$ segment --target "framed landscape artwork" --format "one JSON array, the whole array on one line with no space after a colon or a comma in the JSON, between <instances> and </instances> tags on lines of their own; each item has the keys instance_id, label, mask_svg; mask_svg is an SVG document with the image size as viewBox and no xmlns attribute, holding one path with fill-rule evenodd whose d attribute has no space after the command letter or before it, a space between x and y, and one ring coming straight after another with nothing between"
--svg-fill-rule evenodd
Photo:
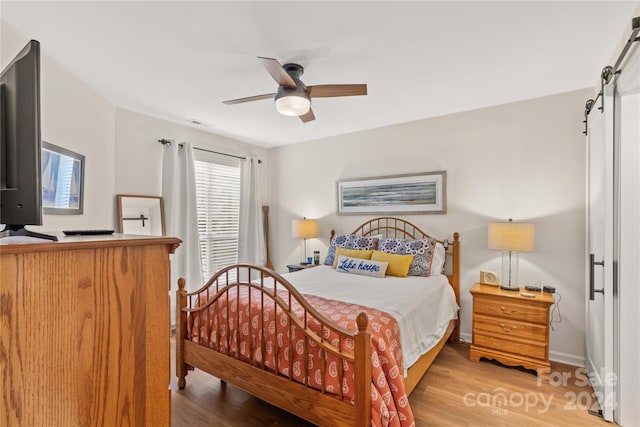
<instances>
[{"instance_id":1,"label":"framed landscape artwork","mask_svg":"<svg viewBox=\"0 0 640 427\"><path fill-rule=\"evenodd\" d=\"M337 214L341 215L390 214L446 214L446 171L419 173L355 179L347 179L338 181L336 190L337 198Z\"/></svg>"}]
</instances>

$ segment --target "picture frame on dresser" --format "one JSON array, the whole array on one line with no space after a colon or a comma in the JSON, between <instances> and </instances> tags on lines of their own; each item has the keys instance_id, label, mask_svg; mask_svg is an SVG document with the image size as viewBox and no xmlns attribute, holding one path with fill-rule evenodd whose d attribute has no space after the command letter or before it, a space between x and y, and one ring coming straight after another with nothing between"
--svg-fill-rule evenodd
<instances>
[{"instance_id":1,"label":"picture frame on dresser","mask_svg":"<svg viewBox=\"0 0 640 427\"><path fill-rule=\"evenodd\" d=\"M117 203L119 232L125 234L143 235L162 236L166 235L163 198L160 196L117 194Z\"/></svg>"},{"instance_id":2,"label":"picture frame on dresser","mask_svg":"<svg viewBox=\"0 0 640 427\"><path fill-rule=\"evenodd\" d=\"M339 180L336 184L337 215L390 214L446 214L446 171L435 171L395 175Z\"/></svg>"}]
</instances>

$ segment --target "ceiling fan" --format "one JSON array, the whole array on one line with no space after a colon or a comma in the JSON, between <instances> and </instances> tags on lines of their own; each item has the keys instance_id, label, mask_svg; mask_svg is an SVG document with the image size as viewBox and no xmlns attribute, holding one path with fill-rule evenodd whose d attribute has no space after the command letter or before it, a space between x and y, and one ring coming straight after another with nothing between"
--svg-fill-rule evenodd
<instances>
[{"instance_id":1,"label":"ceiling fan","mask_svg":"<svg viewBox=\"0 0 640 427\"><path fill-rule=\"evenodd\" d=\"M298 116L305 123L316 119L311 108L311 98L367 95L367 84L339 84L306 86L300 79L303 73L304 69L300 64L288 63L283 66L274 58L258 57L269 74L279 85L278 92L224 101L223 103L229 105L255 101L271 98L275 98L276 110L283 115Z\"/></svg>"}]
</instances>

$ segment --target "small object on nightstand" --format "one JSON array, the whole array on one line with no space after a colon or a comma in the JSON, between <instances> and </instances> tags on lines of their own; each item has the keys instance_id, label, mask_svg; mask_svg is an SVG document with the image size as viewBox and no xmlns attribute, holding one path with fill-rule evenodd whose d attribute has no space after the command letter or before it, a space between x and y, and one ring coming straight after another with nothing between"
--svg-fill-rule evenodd
<instances>
[{"instance_id":1,"label":"small object on nightstand","mask_svg":"<svg viewBox=\"0 0 640 427\"><path fill-rule=\"evenodd\" d=\"M287 265L287 267L290 273L295 272L309 268L310 268L318 266L314 264L300 263L298 264Z\"/></svg>"},{"instance_id":2,"label":"small object on nightstand","mask_svg":"<svg viewBox=\"0 0 640 427\"><path fill-rule=\"evenodd\" d=\"M316 250L316 251L313 252L313 256L314 262L315 265L319 265L320 259L320 252Z\"/></svg>"},{"instance_id":3,"label":"small object on nightstand","mask_svg":"<svg viewBox=\"0 0 640 427\"><path fill-rule=\"evenodd\" d=\"M499 286L499 280L496 274L496 273L489 271L480 271L480 283L487 285L495 286Z\"/></svg>"},{"instance_id":4,"label":"small object on nightstand","mask_svg":"<svg viewBox=\"0 0 640 427\"><path fill-rule=\"evenodd\" d=\"M527 291L536 292L541 292L542 289L540 287L536 286L531 286L527 285L529 286L525 286L525 288Z\"/></svg>"},{"instance_id":5,"label":"small object on nightstand","mask_svg":"<svg viewBox=\"0 0 640 427\"><path fill-rule=\"evenodd\" d=\"M520 295L524 297L531 298L535 298L536 296L535 294L527 292L520 292Z\"/></svg>"}]
</instances>

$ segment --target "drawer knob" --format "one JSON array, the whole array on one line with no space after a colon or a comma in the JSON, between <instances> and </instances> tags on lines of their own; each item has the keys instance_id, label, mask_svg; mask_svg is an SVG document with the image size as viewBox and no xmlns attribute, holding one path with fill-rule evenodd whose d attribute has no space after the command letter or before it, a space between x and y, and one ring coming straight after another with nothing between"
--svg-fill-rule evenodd
<instances>
[{"instance_id":1,"label":"drawer knob","mask_svg":"<svg viewBox=\"0 0 640 427\"><path fill-rule=\"evenodd\" d=\"M505 326L505 324L503 323L501 323L500 326L504 332L510 332L516 329L516 326L514 325L510 327Z\"/></svg>"},{"instance_id":2,"label":"drawer knob","mask_svg":"<svg viewBox=\"0 0 640 427\"><path fill-rule=\"evenodd\" d=\"M517 309L508 310L503 306L499 309L505 314L515 314L517 311Z\"/></svg>"}]
</instances>

